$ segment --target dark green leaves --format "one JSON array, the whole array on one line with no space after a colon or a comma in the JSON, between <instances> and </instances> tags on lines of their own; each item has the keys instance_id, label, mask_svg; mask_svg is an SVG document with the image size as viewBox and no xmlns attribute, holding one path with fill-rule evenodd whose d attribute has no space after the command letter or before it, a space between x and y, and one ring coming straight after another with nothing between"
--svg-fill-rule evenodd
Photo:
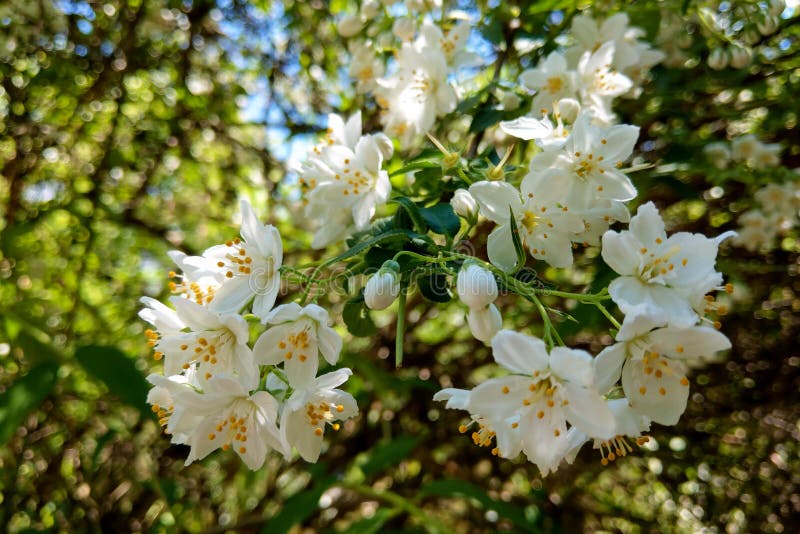
<instances>
[{"instance_id":1,"label":"dark green leaves","mask_svg":"<svg viewBox=\"0 0 800 534\"><path fill-rule=\"evenodd\" d=\"M85 346L77 349L75 353L76 359L88 372L107 386L110 392L118 397L124 402L139 409L145 415L150 414L146 399L150 386L142 374L136 367L133 361L117 348L101 346Z\"/></svg>"},{"instance_id":2,"label":"dark green leaves","mask_svg":"<svg viewBox=\"0 0 800 534\"><path fill-rule=\"evenodd\" d=\"M453 210L451 205L449 204L438 204L428 208L421 208L419 211L422 217L428 224L431 230L436 233L453 237L457 234L460 229L460 220Z\"/></svg>"},{"instance_id":3,"label":"dark green leaves","mask_svg":"<svg viewBox=\"0 0 800 534\"><path fill-rule=\"evenodd\" d=\"M362 295L345 303L342 313L342 318L351 334L358 337L369 337L377 332L377 328L370 316Z\"/></svg>"},{"instance_id":4,"label":"dark green leaves","mask_svg":"<svg viewBox=\"0 0 800 534\"><path fill-rule=\"evenodd\" d=\"M0 445L4 445L22 423L29 412L39 406L44 399L49 395L55 384L59 365L55 362L49 361L35 367L25 375L14 382L0 397Z\"/></svg>"}]
</instances>

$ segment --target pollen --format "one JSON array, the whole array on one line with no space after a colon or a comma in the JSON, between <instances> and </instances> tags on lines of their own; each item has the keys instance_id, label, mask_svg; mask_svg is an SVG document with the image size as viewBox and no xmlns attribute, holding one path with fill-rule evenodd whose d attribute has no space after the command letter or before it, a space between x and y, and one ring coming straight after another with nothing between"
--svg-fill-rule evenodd
<instances>
[{"instance_id":1,"label":"pollen","mask_svg":"<svg viewBox=\"0 0 800 534\"><path fill-rule=\"evenodd\" d=\"M323 432L322 428L317 427L314 431L315 435L320 436L324 435L323 434Z\"/></svg>"},{"instance_id":2,"label":"pollen","mask_svg":"<svg viewBox=\"0 0 800 534\"><path fill-rule=\"evenodd\" d=\"M340 413L344 411L344 406L340 404L336 406L336 408L337 412L341 412Z\"/></svg>"},{"instance_id":3,"label":"pollen","mask_svg":"<svg viewBox=\"0 0 800 534\"><path fill-rule=\"evenodd\" d=\"M211 433L208 435L208 439L210 440L214 440L216 438L216 434L215 433Z\"/></svg>"},{"instance_id":4,"label":"pollen","mask_svg":"<svg viewBox=\"0 0 800 534\"><path fill-rule=\"evenodd\" d=\"M508 386L503 386L502 391L503 394L508 394L510 390L509 390Z\"/></svg>"},{"instance_id":5,"label":"pollen","mask_svg":"<svg viewBox=\"0 0 800 534\"><path fill-rule=\"evenodd\" d=\"M686 386L690 385L689 384L689 380L684 376L680 381L681 385Z\"/></svg>"},{"instance_id":6,"label":"pollen","mask_svg":"<svg viewBox=\"0 0 800 534\"><path fill-rule=\"evenodd\" d=\"M537 418L541 419L544 418L545 413L543 413L545 412L541 410L537 412Z\"/></svg>"},{"instance_id":7,"label":"pollen","mask_svg":"<svg viewBox=\"0 0 800 534\"><path fill-rule=\"evenodd\" d=\"M683 353L684 351L684 347L682 345L678 345L675 350L679 353Z\"/></svg>"},{"instance_id":8,"label":"pollen","mask_svg":"<svg viewBox=\"0 0 800 534\"><path fill-rule=\"evenodd\" d=\"M643 386L639 388L639 392L641 395L645 395L647 390L646 387Z\"/></svg>"},{"instance_id":9,"label":"pollen","mask_svg":"<svg viewBox=\"0 0 800 534\"><path fill-rule=\"evenodd\" d=\"M458 427L459 433L464 434L468 430L467 425L463 424L462 424Z\"/></svg>"},{"instance_id":10,"label":"pollen","mask_svg":"<svg viewBox=\"0 0 800 534\"><path fill-rule=\"evenodd\" d=\"M664 387L660 387L659 390L659 394L663 396L666 395L666 391Z\"/></svg>"}]
</instances>

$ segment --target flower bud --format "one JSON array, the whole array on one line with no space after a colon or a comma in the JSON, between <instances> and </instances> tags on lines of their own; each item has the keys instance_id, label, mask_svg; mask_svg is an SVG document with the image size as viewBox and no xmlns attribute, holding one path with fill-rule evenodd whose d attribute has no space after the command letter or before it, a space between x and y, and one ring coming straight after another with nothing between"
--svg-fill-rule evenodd
<instances>
[{"instance_id":1,"label":"flower bud","mask_svg":"<svg viewBox=\"0 0 800 534\"><path fill-rule=\"evenodd\" d=\"M758 30L762 35L767 36L773 34L777 30L779 23L779 19L775 16L770 14L766 14L762 20L756 23Z\"/></svg>"},{"instance_id":2,"label":"flower bud","mask_svg":"<svg viewBox=\"0 0 800 534\"><path fill-rule=\"evenodd\" d=\"M455 191L455 192L453 197L450 202L453 209L456 214L472 222L477 217L478 209L477 203L472 195L465 189L460 188Z\"/></svg>"},{"instance_id":3,"label":"flower bud","mask_svg":"<svg viewBox=\"0 0 800 534\"><path fill-rule=\"evenodd\" d=\"M739 69L746 67L751 63L753 55L752 49L748 47L733 46L730 53L731 54L730 63L732 67Z\"/></svg>"},{"instance_id":4,"label":"flower bud","mask_svg":"<svg viewBox=\"0 0 800 534\"><path fill-rule=\"evenodd\" d=\"M414 38L416 31L416 24L412 19L403 17L396 19L392 27L392 33L403 41L410 41Z\"/></svg>"},{"instance_id":5,"label":"flower bud","mask_svg":"<svg viewBox=\"0 0 800 534\"><path fill-rule=\"evenodd\" d=\"M367 307L374 310L382 310L388 307L397 297L400 291L400 282L398 274L399 266L396 262L390 260L384 263L380 270L369 279L364 289L364 297Z\"/></svg>"},{"instance_id":6,"label":"flower bud","mask_svg":"<svg viewBox=\"0 0 800 534\"><path fill-rule=\"evenodd\" d=\"M576 121L581 109L581 105L577 100L570 98L563 98L558 100L554 106L554 110L560 115L562 120L571 124Z\"/></svg>"},{"instance_id":7,"label":"flower bud","mask_svg":"<svg viewBox=\"0 0 800 534\"><path fill-rule=\"evenodd\" d=\"M767 4L769 4L768 9L770 14L778 18L786 8L786 2L783 0L772 0Z\"/></svg>"},{"instance_id":8,"label":"flower bud","mask_svg":"<svg viewBox=\"0 0 800 534\"><path fill-rule=\"evenodd\" d=\"M727 67L729 59L728 54L726 50L722 48L717 48L712 51L707 60L709 67L715 70L721 70Z\"/></svg>"},{"instance_id":9,"label":"flower bud","mask_svg":"<svg viewBox=\"0 0 800 534\"><path fill-rule=\"evenodd\" d=\"M379 0L363 0L361 7L361 15L367 19L371 19L375 17L380 13L381 7Z\"/></svg>"},{"instance_id":10,"label":"flower bud","mask_svg":"<svg viewBox=\"0 0 800 534\"><path fill-rule=\"evenodd\" d=\"M338 31L340 35L346 38L352 37L360 32L364 24L358 16L354 15L347 15L338 23Z\"/></svg>"},{"instance_id":11,"label":"flower bud","mask_svg":"<svg viewBox=\"0 0 800 534\"><path fill-rule=\"evenodd\" d=\"M468 324L474 337L488 345L494 336L502 328L502 318L498 309L494 304L490 304L488 307L471 309L467 316Z\"/></svg>"},{"instance_id":12,"label":"flower bud","mask_svg":"<svg viewBox=\"0 0 800 534\"><path fill-rule=\"evenodd\" d=\"M491 272L476 264L466 264L460 271L457 278L457 292L460 299L472 309L485 308L497 298L498 294L498 287L495 279Z\"/></svg>"}]
</instances>

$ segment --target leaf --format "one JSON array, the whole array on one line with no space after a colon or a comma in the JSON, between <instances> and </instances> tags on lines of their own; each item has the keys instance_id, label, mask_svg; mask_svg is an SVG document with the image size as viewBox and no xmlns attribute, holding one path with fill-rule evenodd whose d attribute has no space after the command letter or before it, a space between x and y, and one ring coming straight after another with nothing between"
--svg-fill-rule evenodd
<instances>
[{"instance_id":1,"label":"leaf","mask_svg":"<svg viewBox=\"0 0 800 534\"><path fill-rule=\"evenodd\" d=\"M460 220L449 203L442 203L426 208L421 208L419 211L421 215L428 224L433 232L454 237L460 229L461 224Z\"/></svg>"},{"instance_id":2,"label":"leaf","mask_svg":"<svg viewBox=\"0 0 800 534\"><path fill-rule=\"evenodd\" d=\"M396 466L402 460L407 457L422 439L420 436L401 435L393 438L386 442L375 446L372 450L365 453L356 460L356 466L360 468L365 477L369 477L378 474L382 472L391 466Z\"/></svg>"},{"instance_id":3,"label":"leaf","mask_svg":"<svg viewBox=\"0 0 800 534\"><path fill-rule=\"evenodd\" d=\"M125 403L137 408L144 416L153 416L146 401L150 386L143 375L136 367L133 360L120 350L114 347L89 345L77 348L74 356L87 372L104 383L110 392Z\"/></svg>"},{"instance_id":4,"label":"leaf","mask_svg":"<svg viewBox=\"0 0 800 534\"><path fill-rule=\"evenodd\" d=\"M427 299L434 302L443 303L448 302L452 299L452 295L450 291L448 279L446 274L440 271L432 271L434 272L421 273L417 276L416 281L422 295Z\"/></svg>"},{"instance_id":5,"label":"leaf","mask_svg":"<svg viewBox=\"0 0 800 534\"><path fill-rule=\"evenodd\" d=\"M4 445L13 435L31 411L38 407L51 392L56 382L59 364L53 361L49 361L34 367L25 375L15 381L5 392L0 395L0 445Z\"/></svg>"},{"instance_id":6,"label":"leaf","mask_svg":"<svg viewBox=\"0 0 800 534\"><path fill-rule=\"evenodd\" d=\"M342 318L351 334L357 337L367 337L371 336L377 332L377 328L369 315L369 311L366 307L363 296L347 301L343 307Z\"/></svg>"},{"instance_id":7,"label":"leaf","mask_svg":"<svg viewBox=\"0 0 800 534\"><path fill-rule=\"evenodd\" d=\"M416 161L391 172L390 177L422 169L433 168L441 168L441 163L436 160L423 160L421 161Z\"/></svg>"},{"instance_id":8,"label":"leaf","mask_svg":"<svg viewBox=\"0 0 800 534\"><path fill-rule=\"evenodd\" d=\"M396 203L406 212L413 222L415 231L419 232L421 235L428 231L428 226L420 211L419 206L410 199L406 197L398 197L388 201L391 203Z\"/></svg>"},{"instance_id":9,"label":"leaf","mask_svg":"<svg viewBox=\"0 0 800 534\"><path fill-rule=\"evenodd\" d=\"M504 111L491 107L481 107L474 116L469 128L469 133L475 133L483 131L492 126L500 122L504 117Z\"/></svg>"},{"instance_id":10,"label":"leaf","mask_svg":"<svg viewBox=\"0 0 800 534\"><path fill-rule=\"evenodd\" d=\"M421 489L422 496L433 496L476 499L485 509L496 511L499 516L507 518L524 531L536 531L537 522L526 517L525 511L521 508L512 504L496 500L488 496L482 488L465 481L449 479L430 482Z\"/></svg>"},{"instance_id":11,"label":"leaf","mask_svg":"<svg viewBox=\"0 0 800 534\"><path fill-rule=\"evenodd\" d=\"M512 240L517 257L513 272L517 271L525 265L527 257L521 240L513 211L511 207L509 207L510 213L510 220Z\"/></svg>"}]
</instances>

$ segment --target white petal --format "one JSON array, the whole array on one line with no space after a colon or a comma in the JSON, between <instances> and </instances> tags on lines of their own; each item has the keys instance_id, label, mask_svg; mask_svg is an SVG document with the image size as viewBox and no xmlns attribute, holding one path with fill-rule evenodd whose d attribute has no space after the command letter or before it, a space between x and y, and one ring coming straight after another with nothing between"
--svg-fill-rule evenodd
<instances>
[{"instance_id":1,"label":"white petal","mask_svg":"<svg viewBox=\"0 0 800 534\"><path fill-rule=\"evenodd\" d=\"M564 408L569 422L593 438L602 439L609 439L614 436L615 428L615 420L613 414L596 390L568 383L563 386L566 390L564 395L569 402Z\"/></svg>"},{"instance_id":2,"label":"white petal","mask_svg":"<svg viewBox=\"0 0 800 534\"><path fill-rule=\"evenodd\" d=\"M630 230L644 247L653 248L657 242L666 241L666 234L663 221L655 205L651 201L638 207L637 213L631 220L629 224Z\"/></svg>"},{"instance_id":3,"label":"white petal","mask_svg":"<svg viewBox=\"0 0 800 534\"><path fill-rule=\"evenodd\" d=\"M631 276L638 273L641 265L641 255L639 251L641 244L632 233L627 231L617 232L609 230L602 235L602 243L601 254L605 262L616 272L621 275Z\"/></svg>"},{"instance_id":4,"label":"white petal","mask_svg":"<svg viewBox=\"0 0 800 534\"><path fill-rule=\"evenodd\" d=\"M604 349L599 353L594 361L595 384L597 391L601 394L607 394L616 383L620 379L622 368L626 358L626 348L624 343L617 343Z\"/></svg>"},{"instance_id":5,"label":"white petal","mask_svg":"<svg viewBox=\"0 0 800 534\"><path fill-rule=\"evenodd\" d=\"M588 387L592 385L594 381L592 359L590 354L582 350L563 347L554 347L550 353L550 367L553 374L560 379L583 387Z\"/></svg>"},{"instance_id":6,"label":"white petal","mask_svg":"<svg viewBox=\"0 0 800 534\"><path fill-rule=\"evenodd\" d=\"M491 263L504 271L509 272L513 270L517 262L517 254L514 245L510 225L505 223L496 227L490 234L487 240L487 254Z\"/></svg>"},{"instance_id":7,"label":"white petal","mask_svg":"<svg viewBox=\"0 0 800 534\"><path fill-rule=\"evenodd\" d=\"M731 348L731 342L724 334L713 328L704 326L697 326L689 328L676 328L670 327L657 330L652 333L649 338L654 351L675 359L706 357L712 357L716 352Z\"/></svg>"},{"instance_id":8,"label":"white petal","mask_svg":"<svg viewBox=\"0 0 800 534\"><path fill-rule=\"evenodd\" d=\"M253 348L254 357L256 362L261 365L278 365L284 361L284 356L287 350L286 348L280 349L280 343L287 343L288 334L292 331L292 324L283 324L268 328L258 339Z\"/></svg>"},{"instance_id":9,"label":"white petal","mask_svg":"<svg viewBox=\"0 0 800 534\"><path fill-rule=\"evenodd\" d=\"M343 341L341 337L334 329L327 326L320 325L317 330L317 338L319 346L319 350L322 355L329 364L334 365L337 363L343 345Z\"/></svg>"},{"instance_id":10,"label":"white petal","mask_svg":"<svg viewBox=\"0 0 800 534\"><path fill-rule=\"evenodd\" d=\"M498 224L503 224L509 221L510 215L510 209L517 213L521 211L522 207L519 191L511 185L505 182L497 182L481 181L470 186L469 191L478 203L482 215Z\"/></svg>"},{"instance_id":11,"label":"white petal","mask_svg":"<svg viewBox=\"0 0 800 534\"><path fill-rule=\"evenodd\" d=\"M548 366L548 355L544 342L538 338L509 330L502 330L496 334L492 340L493 355L496 362L507 369L521 374L530 375L537 371L545 371Z\"/></svg>"}]
</instances>

